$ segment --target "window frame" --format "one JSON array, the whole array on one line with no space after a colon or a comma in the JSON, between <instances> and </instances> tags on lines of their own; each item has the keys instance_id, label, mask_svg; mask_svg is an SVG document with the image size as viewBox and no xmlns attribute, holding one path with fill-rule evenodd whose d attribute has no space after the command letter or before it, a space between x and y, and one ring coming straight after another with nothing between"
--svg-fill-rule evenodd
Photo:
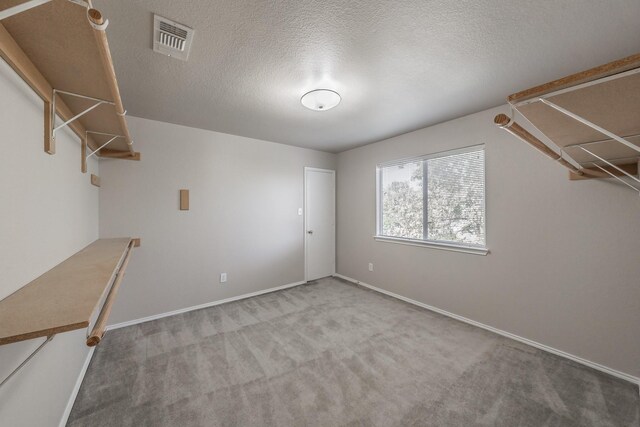
<instances>
[{"instance_id":1,"label":"window frame","mask_svg":"<svg viewBox=\"0 0 640 427\"><path fill-rule=\"evenodd\" d=\"M455 149L442 151L425 155L408 157L379 163L376 166L376 227L374 240L382 242L424 247L480 255L487 255L489 251L487 243L488 239L487 231L486 170L486 153L485 144L476 144L476 145ZM433 240L415 239L382 235L382 223L383 199L381 194L382 188L382 170L386 167L395 166L403 164L417 162L471 152L483 150L484 192L483 202L484 216L484 230L485 242L484 246L460 243L451 241Z\"/></svg>"}]
</instances>

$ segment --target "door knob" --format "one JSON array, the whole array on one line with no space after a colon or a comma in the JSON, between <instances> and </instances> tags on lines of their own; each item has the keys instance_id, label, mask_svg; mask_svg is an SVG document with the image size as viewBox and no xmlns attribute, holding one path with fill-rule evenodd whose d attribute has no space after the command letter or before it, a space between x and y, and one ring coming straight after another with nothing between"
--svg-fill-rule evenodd
<instances>
[{"instance_id":1,"label":"door knob","mask_svg":"<svg viewBox=\"0 0 640 427\"><path fill-rule=\"evenodd\" d=\"M312 233L313 235L313 230L308 230L307 233L311 235Z\"/></svg>"}]
</instances>

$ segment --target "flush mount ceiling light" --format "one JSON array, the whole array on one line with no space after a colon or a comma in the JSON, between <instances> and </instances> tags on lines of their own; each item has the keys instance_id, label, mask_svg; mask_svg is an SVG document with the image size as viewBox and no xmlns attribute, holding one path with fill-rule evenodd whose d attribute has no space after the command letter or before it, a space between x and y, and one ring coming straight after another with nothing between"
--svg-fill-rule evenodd
<instances>
[{"instance_id":1,"label":"flush mount ceiling light","mask_svg":"<svg viewBox=\"0 0 640 427\"><path fill-rule=\"evenodd\" d=\"M340 103L341 99L340 95L335 91L327 89L317 89L304 94L301 99L302 105L314 111L325 111L335 107Z\"/></svg>"}]
</instances>

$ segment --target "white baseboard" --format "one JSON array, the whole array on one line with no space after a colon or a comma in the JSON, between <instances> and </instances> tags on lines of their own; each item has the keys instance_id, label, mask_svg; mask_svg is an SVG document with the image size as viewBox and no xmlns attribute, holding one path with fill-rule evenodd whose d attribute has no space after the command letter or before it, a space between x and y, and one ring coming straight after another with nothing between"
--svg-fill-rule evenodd
<instances>
[{"instance_id":1,"label":"white baseboard","mask_svg":"<svg viewBox=\"0 0 640 427\"><path fill-rule=\"evenodd\" d=\"M463 322L492 332L497 334L531 346L576 362L589 367L640 386L640 378L616 370L571 354L548 346L487 325L464 317L438 308L403 296L368 284L344 275L336 274L334 276L351 282L392 297Z\"/></svg>"},{"instance_id":2,"label":"white baseboard","mask_svg":"<svg viewBox=\"0 0 640 427\"><path fill-rule=\"evenodd\" d=\"M191 311L197 310L244 299L272 292L291 288L306 283L305 281L300 281L292 283L259 291L224 299L184 308L150 316L107 326L107 331L138 324Z\"/></svg>"},{"instance_id":3,"label":"white baseboard","mask_svg":"<svg viewBox=\"0 0 640 427\"><path fill-rule=\"evenodd\" d=\"M305 280L293 283L276 287L225 299L202 304L142 318L107 326L107 331L154 320L199 309L205 308L269 293L294 287L306 283ZM91 347L84 364L80 372L73 390L71 394L64 412L58 427L65 427L88 368L95 349L97 347Z\"/></svg>"},{"instance_id":4,"label":"white baseboard","mask_svg":"<svg viewBox=\"0 0 640 427\"><path fill-rule=\"evenodd\" d=\"M96 347L91 347L88 353L70 396L67 405L59 423L59 427L66 427L70 414L83 381L91 360Z\"/></svg>"}]
</instances>

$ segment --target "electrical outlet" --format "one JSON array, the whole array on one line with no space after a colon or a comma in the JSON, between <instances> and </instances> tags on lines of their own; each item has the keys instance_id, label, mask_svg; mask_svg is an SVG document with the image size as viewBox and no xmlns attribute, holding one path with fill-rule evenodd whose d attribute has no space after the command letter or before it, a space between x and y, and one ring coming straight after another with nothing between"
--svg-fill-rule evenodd
<instances>
[{"instance_id":1,"label":"electrical outlet","mask_svg":"<svg viewBox=\"0 0 640 427\"><path fill-rule=\"evenodd\" d=\"M227 273L221 273L220 276L220 283L224 283L227 282Z\"/></svg>"},{"instance_id":2,"label":"electrical outlet","mask_svg":"<svg viewBox=\"0 0 640 427\"><path fill-rule=\"evenodd\" d=\"M374 268L373 265L373 263L369 263L368 268L370 272L372 272Z\"/></svg>"},{"instance_id":3,"label":"electrical outlet","mask_svg":"<svg viewBox=\"0 0 640 427\"><path fill-rule=\"evenodd\" d=\"M298 215L301 216L303 215L303 208L298 208Z\"/></svg>"}]
</instances>

